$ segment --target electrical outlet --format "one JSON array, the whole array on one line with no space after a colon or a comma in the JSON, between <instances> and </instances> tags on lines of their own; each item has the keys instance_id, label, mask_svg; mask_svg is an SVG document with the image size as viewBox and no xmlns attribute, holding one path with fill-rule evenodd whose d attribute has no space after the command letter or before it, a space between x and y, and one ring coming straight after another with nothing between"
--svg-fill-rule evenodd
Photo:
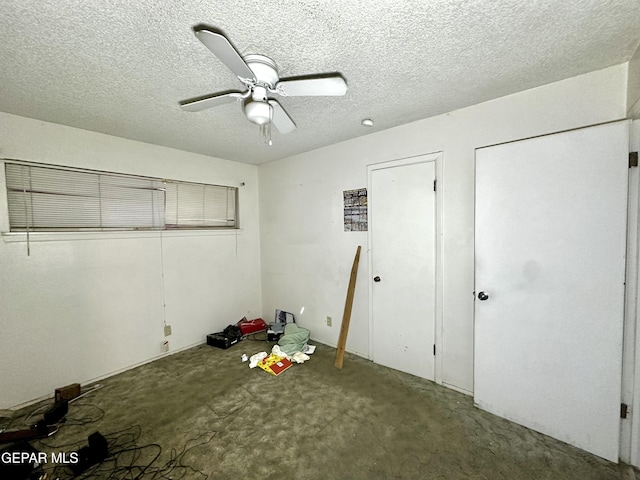
<instances>
[{"instance_id":1,"label":"electrical outlet","mask_svg":"<svg viewBox=\"0 0 640 480\"><path fill-rule=\"evenodd\" d=\"M165 325L164 328L164 335L166 336L170 336L172 334L172 330L170 325Z\"/></svg>"},{"instance_id":2,"label":"electrical outlet","mask_svg":"<svg viewBox=\"0 0 640 480\"><path fill-rule=\"evenodd\" d=\"M327 326L332 326L332 317L328 316L326 318L326 322Z\"/></svg>"}]
</instances>

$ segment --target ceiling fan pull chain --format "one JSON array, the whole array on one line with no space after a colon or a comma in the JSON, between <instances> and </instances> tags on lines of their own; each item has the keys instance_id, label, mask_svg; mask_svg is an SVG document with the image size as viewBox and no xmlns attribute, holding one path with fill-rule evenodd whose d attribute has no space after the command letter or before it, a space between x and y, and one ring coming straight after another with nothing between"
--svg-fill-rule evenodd
<instances>
[{"instance_id":1,"label":"ceiling fan pull chain","mask_svg":"<svg viewBox=\"0 0 640 480\"><path fill-rule=\"evenodd\" d=\"M265 123L260 125L260 131L264 141L266 145L272 146L271 133L271 127L273 115L273 109L271 105L269 105L269 121Z\"/></svg>"},{"instance_id":2,"label":"ceiling fan pull chain","mask_svg":"<svg viewBox=\"0 0 640 480\"><path fill-rule=\"evenodd\" d=\"M268 145L270 146L272 145L271 134L271 129L273 121L273 107L270 103L269 106L269 121L267 125L268 131Z\"/></svg>"}]
</instances>

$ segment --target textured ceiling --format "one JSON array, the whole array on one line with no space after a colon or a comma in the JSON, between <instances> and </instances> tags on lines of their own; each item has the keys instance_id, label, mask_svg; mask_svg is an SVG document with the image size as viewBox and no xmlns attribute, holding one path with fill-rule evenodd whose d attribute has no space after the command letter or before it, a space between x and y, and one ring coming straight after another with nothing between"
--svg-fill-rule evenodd
<instances>
[{"instance_id":1,"label":"textured ceiling","mask_svg":"<svg viewBox=\"0 0 640 480\"><path fill-rule=\"evenodd\" d=\"M345 0L199 1L185 0L3 0L0 5L0 111L242 162L259 164L498 97L630 60L640 38L640 0L473 0ZM203 23L223 31L241 54L259 53L275 59L281 77L337 71L345 77L350 88L344 97L277 97L299 128L288 136L273 132L273 146L264 145L257 126L246 121L239 104L232 103L196 113L181 111L178 101L220 91L242 89L242 83L194 36L191 27ZM359 122L368 116L376 121L373 130L361 126Z\"/></svg>"}]
</instances>

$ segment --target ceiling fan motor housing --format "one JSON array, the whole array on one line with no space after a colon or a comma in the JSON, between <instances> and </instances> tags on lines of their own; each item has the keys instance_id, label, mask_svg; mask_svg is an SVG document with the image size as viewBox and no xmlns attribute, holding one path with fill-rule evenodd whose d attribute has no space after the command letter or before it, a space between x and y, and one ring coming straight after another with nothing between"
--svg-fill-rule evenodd
<instances>
[{"instance_id":1,"label":"ceiling fan motor housing","mask_svg":"<svg viewBox=\"0 0 640 480\"><path fill-rule=\"evenodd\" d=\"M256 54L244 56L244 61L254 74L256 80L254 85L265 85L272 89L273 89L279 80L279 76L277 71L277 67L274 61L265 56Z\"/></svg>"}]
</instances>

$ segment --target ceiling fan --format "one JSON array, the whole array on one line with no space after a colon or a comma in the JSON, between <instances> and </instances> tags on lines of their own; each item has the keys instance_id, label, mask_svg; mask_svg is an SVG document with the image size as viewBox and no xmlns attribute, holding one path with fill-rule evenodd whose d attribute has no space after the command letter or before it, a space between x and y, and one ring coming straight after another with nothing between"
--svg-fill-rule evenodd
<instances>
[{"instance_id":1,"label":"ceiling fan","mask_svg":"<svg viewBox=\"0 0 640 480\"><path fill-rule=\"evenodd\" d=\"M340 96L346 94L347 85L343 77L337 73L310 75L280 79L275 62L266 56L253 54L242 57L225 36L220 32L205 26L195 26L194 31L197 38L223 63L231 70L246 87L246 91L224 91L187 100L180 102L182 109L194 112L236 101L242 102L243 111L249 121L260 126L264 141L271 146L271 124L284 134L289 133L296 129L296 125L277 100L269 97L270 93L282 96Z\"/></svg>"}]
</instances>

